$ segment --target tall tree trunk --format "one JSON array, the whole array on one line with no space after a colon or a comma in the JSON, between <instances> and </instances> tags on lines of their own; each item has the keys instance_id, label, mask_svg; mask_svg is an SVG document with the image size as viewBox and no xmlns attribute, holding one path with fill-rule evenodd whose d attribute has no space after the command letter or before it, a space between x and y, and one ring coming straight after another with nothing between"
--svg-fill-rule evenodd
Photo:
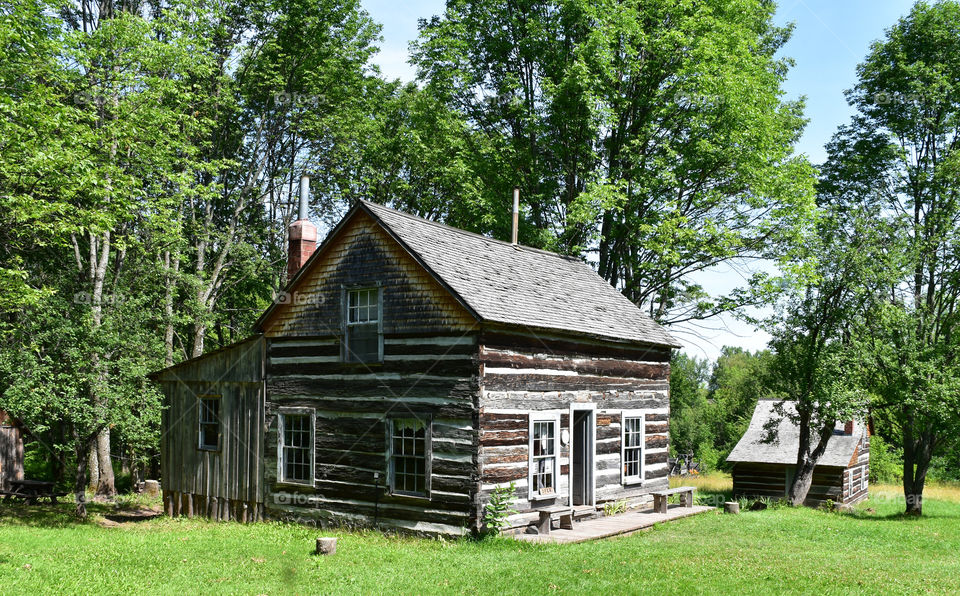
<instances>
[{"instance_id":1,"label":"tall tree trunk","mask_svg":"<svg viewBox=\"0 0 960 596\"><path fill-rule=\"evenodd\" d=\"M96 444L93 442L87 452L87 469L89 472L87 487L90 492L96 492L99 481L99 461Z\"/></svg>"},{"instance_id":2,"label":"tall tree trunk","mask_svg":"<svg viewBox=\"0 0 960 596\"><path fill-rule=\"evenodd\" d=\"M110 430L108 426L104 426L97 434L96 445L97 449L99 476L96 494L97 497L111 497L116 495L115 478L110 455Z\"/></svg>"},{"instance_id":3,"label":"tall tree trunk","mask_svg":"<svg viewBox=\"0 0 960 596\"><path fill-rule=\"evenodd\" d=\"M812 480L816 466L826 450L830 438L833 434L836 423L832 421L819 429L817 434L818 442L814 450L810 450L812 435L809 413L805 414L801 413L798 458L794 478L788 492L788 501L794 506L800 506L804 504L812 484Z\"/></svg>"},{"instance_id":4,"label":"tall tree trunk","mask_svg":"<svg viewBox=\"0 0 960 596\"><path fill-rule=\"evenodd\" d=\"M110 461L110 438L105 401L98 390L107 382L100 353L94 351L91 355L91 363L98 380L91 388L91 401L98 414L104 419L101 421L102 429L97 433L95 446L98 462L98 478L96 492L97 497L108 497L116 494L113 471ZM102 327L103 288L111 249L111 232L108 230L103 233L102 238L98 238L91 234L92 287L91 298L92 319L94 334ZM99 241L99 251L96 249Z\"/></svg>"},{"instance_id":5,"label":"tall tree trunk","mask_svg":"<svg viewBox=\"0 0 960 596\"><path fill-rule=\"evenodd\" d=\"M174 305L180 262L179 251L173 256L169 250L164 253L165 280L164 313L165 328L164 333L165 359L165 367L173 366L174 340Z\"/></svg>"},{"instance_id":6,"label":"tall tree trunk","mask_svg":"<svg viewBox=\"0 0 960 596\"><path fill-rule=\"evenodd\" d=\"M95 444L91 437L83 439L75 428L73 431L74 435L77 465L74 486L76 507L75 512L78 517L85 518L87 513L86 510L86 487L88 467L88 454L95 450Z\"/></svg>"}]
</instances>

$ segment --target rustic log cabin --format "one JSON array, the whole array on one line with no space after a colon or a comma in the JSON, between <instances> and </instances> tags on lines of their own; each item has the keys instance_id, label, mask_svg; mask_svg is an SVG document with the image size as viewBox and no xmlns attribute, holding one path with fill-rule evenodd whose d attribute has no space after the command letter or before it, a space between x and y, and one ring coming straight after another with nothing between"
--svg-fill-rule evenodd
<instances>
[{"instance_id":1,"label":"rustic log cabin","mask_svg":"<svg viewBox=\"0 0 960 596\"><path fill-rule=\"evenodd\" d=\"M167 513L231 519L285 518L323 525L371 525L426 533L461 534L481 529L484 508L494 488L515 484L519 513L510 519L517 529L537 520L540 510L563 505L587 516L607 501L648 502L651 491L667 488L670 355L677 341L581 260L484 237L363 201L358 201L315 251L316 231L307 219L303 188L300 219L290 227L290 281L278 300L260 317L251 339L153 374L166 396L162 445L162 485Z\"/></svg>"},{"instance_id":2,"label":"rustic log cabin","mask_svg":"<svg viewBox=\"0 0 960 596\"><path fill-rule=\"evenodd\" d=\"M732 464L734 497L757 497L784 498L793 480L799 446L799 431L798 426L777 412L778 400L761 399L757 404L747 431L727 458L727 462ZM818 506L829 500L837 504L855 504L867 498L869 471L869 427L858 420L838 424L824 454L815 469L812 484L804 505ZM789 402L783 402L784 412L789 413L793 405Z\"/></svg>"},{"instance_id":3,"label":"rustic log cabin","mask_svg":"<svg viewBox=\"0 0 960 596\"><path fill-rule=\"evenodd\" d=\"M18 422L11 417L4 411L0 409L0 491L7 491L11 489L10 482L24 479L23 459L24 453L22 430Z\"/></svg>"}]
</instances>

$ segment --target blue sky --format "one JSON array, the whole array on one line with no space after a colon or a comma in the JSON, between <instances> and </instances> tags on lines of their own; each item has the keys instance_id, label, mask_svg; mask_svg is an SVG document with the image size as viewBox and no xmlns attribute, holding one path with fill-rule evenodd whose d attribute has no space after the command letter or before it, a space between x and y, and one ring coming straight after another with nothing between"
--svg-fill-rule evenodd
<instances>
[{"instance_id":1,"label":"blue sky","mask_svg":"<svg viewBox=\"0 0 960 596\"><path fill-rule=\"evenodd\" d=\"M824 160L824 146L838 126L847 122L852 113L843 96L843 91L851 87L856 79L856 66L866 54L872 42L883 37L884 31L909 11L914 2L902 0L782 0L775 20L780 24L793 22L795 26L793 37L782 51L782 55L792 57L796 63L785 86L788 98L807 97L806 116L810 121L797 147L798 152L805 154L816 164ZM437 0L410 0L406 2L375 0L362 0L363 6L382 27L383 42L376 60L387 77L413 80L414 72L408 63L408 43L417 37L417 20L441 13L445 3ZM730 318L713 322L708 328L674 330L689 354L714 359L723 345L741 346L753 350L765 347L768 336ZM728 268L704 274L700 280L708 290L719 293L733 288L742 278Z\"/></svg>"}]
</instances>

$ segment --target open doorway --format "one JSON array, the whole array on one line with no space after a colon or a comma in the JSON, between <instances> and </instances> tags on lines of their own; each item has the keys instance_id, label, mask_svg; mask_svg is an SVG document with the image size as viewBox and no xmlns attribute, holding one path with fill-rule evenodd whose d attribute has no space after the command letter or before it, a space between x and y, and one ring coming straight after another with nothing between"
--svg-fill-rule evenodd
<instances>
[{"instance_id":1,"label":"open doorway","mask_svg":"<svg viewBox=\"0 0 960 596\"><path fill-rule=\"evenodd\" d=\"M570 417L571 427L570 468L570 503L574 506L590 506L595 505L595 433L596 423L594 406L590 404L573 404L571 408Z\"/></svg>"}]
</instances>

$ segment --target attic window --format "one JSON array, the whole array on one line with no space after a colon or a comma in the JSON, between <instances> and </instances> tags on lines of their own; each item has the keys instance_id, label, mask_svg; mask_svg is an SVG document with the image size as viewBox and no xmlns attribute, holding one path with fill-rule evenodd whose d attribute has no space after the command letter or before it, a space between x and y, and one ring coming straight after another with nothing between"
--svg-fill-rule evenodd
<instances>
[{"instance_id":1,"label":"attic window","mask_svg":"<svg viewBox=\"0 0 960 596\"><path fill-rule=\"evenodd\" d=\"M348 362L369 363L382 361L382 302L380 288L362 288L346 290L345 321L345 337L344 360Z\"/></svg>"}]
</instances>

